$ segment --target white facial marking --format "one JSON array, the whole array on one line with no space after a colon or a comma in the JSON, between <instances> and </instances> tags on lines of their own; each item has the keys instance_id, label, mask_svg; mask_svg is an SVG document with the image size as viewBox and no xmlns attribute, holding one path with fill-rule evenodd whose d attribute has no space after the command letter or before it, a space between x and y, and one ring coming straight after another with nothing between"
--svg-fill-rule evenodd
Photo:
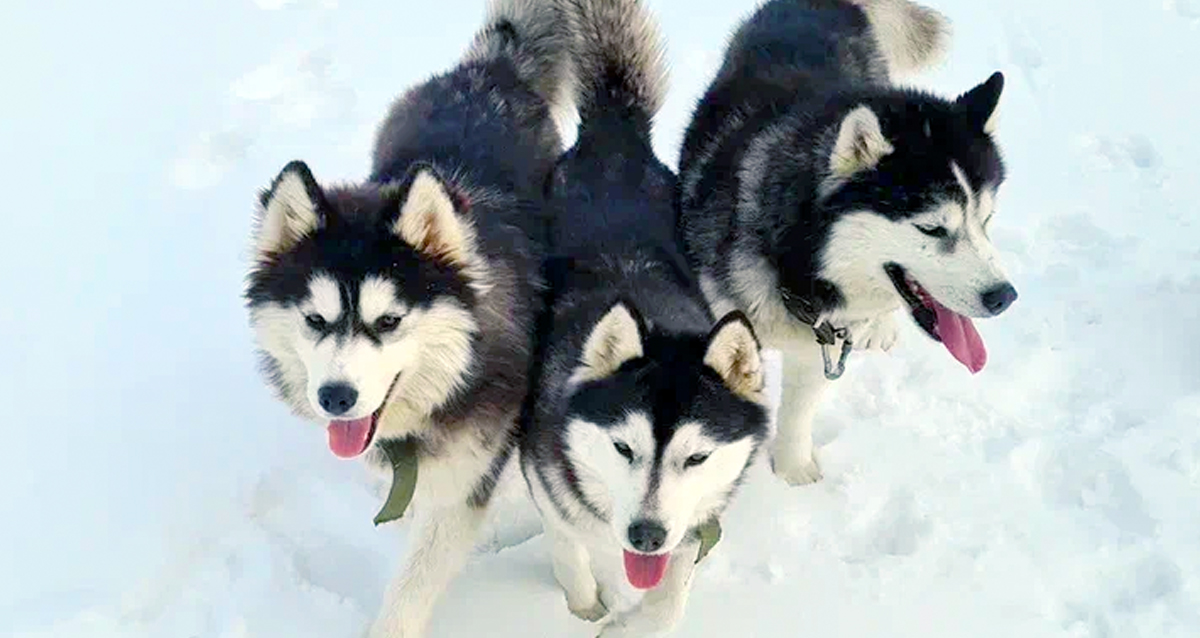
<instances>
[{"instance_id":1,"label":"white facial marking","mask_svg":"<svg viewBox=\"0 0 1200 638\"><path fill-rule=\"evenodd\" d=\"M663 551L671 551L680 543L689 529L707 520L723 506L754 451L754 440L749 438L723 445L705 435L700 423L682 423L669 442L658 467L654 465L655 444L652 424L645 413L631 413L618 425L604 428L580 419L571 420L567 427L568 457L585 497L610 519L611 534L624 548L631 549L627 530L634 521L645 519L661 523L668 532ZM615 450L615 441L623 442L634 453L632 463ZM708 455L703 462L688 467L687 458L697 454Z\"/></svg>"},{"instance_id":2,"label":"white facial marking","mask_svg":"<svg viewBox=\"0 0 1200 638\"><path fill-rule=\"evenodd\" d=\"M314 310L329 323L335 323L342 315L342 301L340 289L336 281L326 275L318 275L309 281L309 301L312 305Z\"/></svg>"},{"instance_id":3,"label":"white facial marking","mask_svg":"<svg viewBox=\"0 0 1200 638\"><path fill-rule=\"evenodd\" d=\"M688 529L707 520L725 503L754 451L754 439L746 438L727 444L721 444L705 435L701 423L686 423L679 426L664 451L657 489L645 503L646 517L661 520L669 533L664 547L674 548L682 540ZM707 460L688 468L685 461L694 454L708 454Z\"/></svg>"},{"instance_id":4,"label":"white facial marking","mask_svg":"<svg viewBox=\"0 0 1200 638\"><path fill-rule=\"evenodd\" d=\"M405 305L396 298L396 287L392 282L384 278L375 276L367 278L360 287L359 298L359 312L361 320L368 325L372 324L383 315L389 313L403 316L406 311Z\"/></svg>"}]
</instances>

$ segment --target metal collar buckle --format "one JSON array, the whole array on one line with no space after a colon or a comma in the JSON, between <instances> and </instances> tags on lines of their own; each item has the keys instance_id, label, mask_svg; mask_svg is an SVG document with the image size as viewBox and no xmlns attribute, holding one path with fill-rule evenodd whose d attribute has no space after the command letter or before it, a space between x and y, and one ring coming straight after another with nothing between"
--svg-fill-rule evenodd
<instances>
[{"instance_id":1,"label":"metal collar buckle","mask_svg":"<svg viewBox=\"0 0 1200 638\"><path fill-rule=\"evenodd\" d=\"M853 345L846 328L834 328L826 320L813 328L818 342L821 346L825 377L829 380L837 380L844 374L845 365ZM836 366L832 360L831 349L838 340L842 340L842 347Z\"/></svg>"}]
</instances>

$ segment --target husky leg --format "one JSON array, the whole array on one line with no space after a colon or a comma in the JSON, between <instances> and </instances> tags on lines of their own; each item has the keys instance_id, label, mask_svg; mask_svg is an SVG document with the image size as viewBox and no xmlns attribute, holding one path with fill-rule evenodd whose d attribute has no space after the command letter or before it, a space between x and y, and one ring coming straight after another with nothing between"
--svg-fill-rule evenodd
<instances>
[{"instance_id":1,"label":"husky leg","mask_svg":"<svg viewBox=\"0 0 1200 638\"><path fill-rule=\"evenodd\" d=\"M411 545L410 554L403 569L394 580L384 597L384 604L369 634L370 638L420 638L424 636L435 604L449 584L464 567L472 551L484 517L484 510L463 502L429 511L422 520Z\"/></svg>"},{"instance_id":2,"label":"husky leg","mask_svg":"<svg viewBox=\"0 0 1200 638\"><path fill-rule=\"evenodd\" d=\"M599 638L629 638L658 635L672 630L683 617L689 596L696 556L699 549L698 542L683 543L673 552L667 572L658 587L647 592L637 608L602 629Z\"/></svg>"},{"instance_id":3,"label":"husky leg","mask_svg":"<svg viewBox=\"0 0 1200 638\"><path fill-rule=\"evenodd\" d=\"M581 619L594 622L604 617L607 611L600 599L597 581L591 569L591 558L586 546L579 542L564 531L557 528L557 523L547 520L545 526L548 539L552 545L552 557L554 573L557 581L563 589L570 612Z\"/></svg>"},{"instance_id":4,"label":"husky leg","mask_svg":"<svg viewBox=\"0 0 1200 638\"><path fill-rule=\"evenodd\" d=\"M791 485L803 485L821 480L822 474L813 451L812 427L815 414L829 382L824 375L824 366L819 344L814 339L804 338L789 345L783 352L782 381L782 399L777 418L777 433L771 449L771 460L774 473Z\"/></svg>"}]
</instances>

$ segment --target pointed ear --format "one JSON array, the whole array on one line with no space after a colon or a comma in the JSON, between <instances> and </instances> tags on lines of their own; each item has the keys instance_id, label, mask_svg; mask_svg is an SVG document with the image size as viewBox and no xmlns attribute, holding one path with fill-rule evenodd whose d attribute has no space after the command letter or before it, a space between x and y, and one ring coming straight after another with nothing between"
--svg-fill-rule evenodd
<instances>
[{"instance_id":1,"label":"pointed ear","mask_svg":"<svg viewBox=\"0 0 1200 638\"><path fill-rule=\"evenodd\" d=\"M955 103L958 109L970 119L974 128L989 134L995 132L997 107L1004 87L1004 75L998 71L990 76L986 81L965 93L957 99Z\"/></svg>"},{"instance_id":2,"label":"pointed ear","mask_svg":"<svg viewBox=\"0 0 1200 638\"><path fill-rule=\"evenodd\" d=\"M300 239L324 226L326 205L323 192L305 163L297 160L286 165L267 190L261 196L262 213L255 237L256 250L260 256L283 252L294 246Z\"/></svg>"},{"instance_id":3,"label":"pointed ear","mask_svg":"<svg viewBox=\"0 0 1200 638\"><path fill-rule=\"evenodd\" d=\"M883 157L895 151L883 134L881 124L877 116L869 107L863 105L856 108L844 117L840 125L837 138L830 160L830 170L835 177L846 178L862 171L873 169Z\"/></svg>"},{"instance_id":4,"label":"pointed ear","mask_svg":"<svg viewBox=\"0 0 1200 638\"><path fill-rule=\"evenodd\" d=\"M628 361L643 356L643 345L644 325L639 315L630 304L619 300L595 325L585 341L579 365L571 376L571 384L604 378L612 374Z\"/></svg>"},{"instance_id":5,"label":"pointed ear","mask_svg":"<svg viewBox=\"0 0 1200 638\"><path fill-rule=\"evenodd\" d=\"M743 398L760 403L765 401L764 390L765 378L759 342L747 317L740 311L732 311L722 318L710 334L704 360L705 364L717 372L732 391Z\"/></svg>"},{"instance_id":6,"label":"pointed ear","mask_svg":"<svg viewBox=\"0 0 1200 638\"><path fill-rule=\"evenodd\" d=\"M399 205L399 213L393 225L393 232L405 242L420 252L432 258L447 261L464 271L477 284L483 277L484 269L477 248L474 228L459 207L459 202L452 196L450 187L437 172L430 167L423 166L415 170Z\"/></svg>"}]
</instances>

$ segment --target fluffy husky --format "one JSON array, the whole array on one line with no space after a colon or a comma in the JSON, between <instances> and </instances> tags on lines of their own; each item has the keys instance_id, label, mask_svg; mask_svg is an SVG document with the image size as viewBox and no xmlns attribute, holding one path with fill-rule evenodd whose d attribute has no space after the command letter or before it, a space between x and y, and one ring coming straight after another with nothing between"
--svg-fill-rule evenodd
<instances>
[{"instance_id":1,"label":"fluffy husky","mask_svg":"<svg viewBox=\"0 0 1200 638\"><path fill-rule=\"evenodd\" d=\"M784 352L784 390L779 431L770 451L775 473L794 485L819 480L820 470L812 452L811 423L828 378L837 378L851 348L890 350L896 339L895 311L907 305L918 325L974 373L984 366L987 352L969 317L992 317L1005 311L1017 297L988 235L1005 169L992 135L1004 78L998 73L953 101L891 84L893 75L926 67L939 58L949 36L943 16L907 0L771 0L760 7L733 35L720 70L695 111L681 153L680 225L687 254L716 313L740 308L749 315L765 345Z\"/></svg>"},{"instance_id":2,"label":"fluffy husky","mask_svg":"<svg viewBox=\"0 0 1200 638\"><path fill-rule=\"evenodd\" d=\"M281 399L305 419L327 423L329 449L340 458L363 457L375 465L385 462L381 447L400 443L415 451L419 469L415 498L418 516L407 563L390 588L370 635L390 638L423 636L436 600L465 563L498 476L516 447L516 419L527 390L535 318L542 302L539 269L545 238L540 211L547 177L564 148L551 114L566 95L570 60L565 15L557 4L532 0L498 0L461 63L401 95L378 131L371 176L360 184L322 187L302 161L288 164L264 193L255 242L257 261L249 275L247 301L267 377Z\"/></svg>"},{"instance_id":3,"label":"fluffy husky","mask_svg":"<svg viewBox=\"0 0 1200 638\"><path fill-rule=\"evenodd\" d=\"M557 218L552 231L551 304L541 342L541 372L533 390L534 410L521 443L521 466L552 546L554 571L573 613L591 621L607 617L601 636L641 636L672 628L683 612L700 544L700 530L721 513L768 432L759 345L749 321L737 310L716 323L678 247L672 203L676 176L656 158L651 146L651 120L662 101L666 78L659 36L651 15L635 0L574 0L569 9L574 24L581 124L577 144L564 155L552 178L551 192Z\"/></svg>"}]
</instances>

